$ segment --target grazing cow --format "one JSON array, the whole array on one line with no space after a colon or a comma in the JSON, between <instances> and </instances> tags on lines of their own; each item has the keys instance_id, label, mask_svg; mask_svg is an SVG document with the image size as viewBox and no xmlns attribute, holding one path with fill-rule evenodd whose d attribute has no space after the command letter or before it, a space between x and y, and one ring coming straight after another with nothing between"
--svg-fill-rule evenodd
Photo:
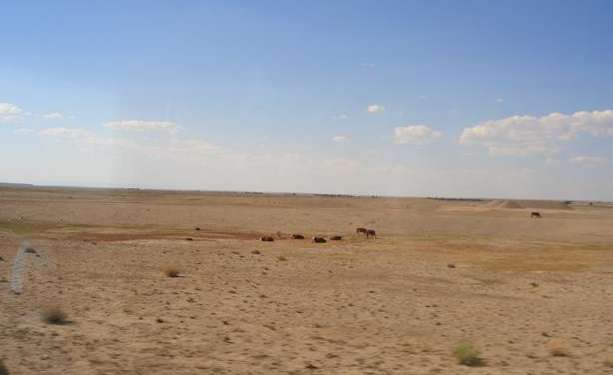
<instances>
[{"instance_id":1,"label":"grazing cow","mask_svg":"<svg viewBox=\"0 0 613 375\"><path fill-rule=\"evenodd\" d=\"M314 236L312 239L312 242L315 243L325 243L327 242L325 238L321 237Z\"/></svg>"},{"instance_id":2,"label":"grazing cow","mask_svg":"<svg viewBox=\"0 0 613 375\"><path fill-rule=\"evenodd\" d=\"M540 213L538 212L531 212L530 217L533 218L540 218L542 217Z\"/></svg>"},{"instance_id":3,"label":"grazing cow","mask_svg":"<svg viewBox=\"0 0 613 375\"><path fill-rule=\"evenodd\" d=\"M342 240L342 236L336 235L335 236L331 236L330 239L331 240L337 241Z\"/></svg>"},{"instance_id":4,"label":"grazing cow","mask_svg":"<svg viewBox=\"0 0 613 375\"><path fill-rule=\"evenodd\" d=\"M376 234L375 230L371 229L368 229L366 233L367 237L368 238L372 236L372 237L376 239Z\"/></svg>"},{"instance_id":5,"label":"grazing cow","mask_svg":"<svg viewBox=\"0 0 613 375\"><path fill-rule=\"evenodd\" d=\"M360 228L356 228L356 234L367 234L367 229L362 227L358 227Z\"/></svg>"},{"instance_id":6,"label":"grazing cow","mask_svg":"<svg viewBox=\"0 0 613 375\"><path fill-rule=\"evenodd\" d=\"M275 239L271 236L263 236L259 239L262 241L267 242L273 242L274 240Z\"/></svg>"},{"instance_id":7,"label":"grazing cow","mask_svg":"<svg viewBox=\"0 0 613 375\"><path fill-rule=\"evenodd\" d=\"M292 234L291 238L294 239L304 239L305 237L303 235L299 234Z\"/></svg>"}]
</instances>

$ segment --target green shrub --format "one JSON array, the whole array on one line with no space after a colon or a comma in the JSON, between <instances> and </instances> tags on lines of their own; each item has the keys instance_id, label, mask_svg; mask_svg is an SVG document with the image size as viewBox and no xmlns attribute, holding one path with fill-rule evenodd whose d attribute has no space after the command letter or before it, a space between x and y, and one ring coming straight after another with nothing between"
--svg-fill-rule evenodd
<instances>
[{"instance_id":1,"label":"green shrub","mask_svg":"<svg viewBox=\"0 0 613 375\"><path fill-rule=\"evenodd\" d=\"M469 342L465 341L458 344L455 348L453 352L459 363L463 365L470 366L479 366L483 364L483 361L480 357L480 352L478 348L473 344Z\"/></svg>"}]
</instances>

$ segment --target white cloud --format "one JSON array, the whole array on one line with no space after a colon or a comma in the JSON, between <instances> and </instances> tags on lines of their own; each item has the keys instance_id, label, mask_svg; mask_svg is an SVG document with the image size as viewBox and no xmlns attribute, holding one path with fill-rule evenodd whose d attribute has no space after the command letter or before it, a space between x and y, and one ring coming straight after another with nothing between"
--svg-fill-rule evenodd
<instances>
[{"instance_id":1,"label":"white cloud","mask_svg":"<svg viewBox=\"0 0 613 375\"><path fill-rule=\"evenodd\" d=\"M350 117L346 114L342 113L335 116L335 120L336 119L344 120L349 118Z\"/></svg>"},{"instance_id":2,"label":"white cloud","mask_svg":"<svg viewBox=\"0 0 613 375\"><path fill-rule=\"evenodd\" d=\"M425 125L410 125L405 127L396 127L394 130L394 143L399 144L422 144L439 138L443 135L440 131L436 131Z\"/></svg>"},{"instance_id":3,"label":"white cloud","mask_svg":"<svg viewBox=\"0 0 613 375\"><path fill-rule=\"evenodd\" d=\"M360 63L361 67L370 69L375 68L376 65L372 63Z\"/></svg>"},{"instance_id":4,"label":"white cloud","mask_svg":"<svg viewBox=\"0 0 613 375\"><path fill-rule=\"evenodd\" d=\"M25 135L33 133L34 131L33 129L23 128L18 128L13 131L14 135L15 134Z\"/></svg>"},{"instance_id":5,"label":"white cloud","mask_svg":"<svg viewBox=\"0 0 613 375\"><path fill-rule=\"evenodd\" d=\"M7 103L0 103L0 122L6 122L4 123L12 122L20 120L23 115L25 115L24 111L19 107L13 104Z\"/></svg>"},{"instance_id":6,"label":"white cloud","mask_svg":"<svg viewBox=\"0 0 613 375\"><path fill-rule=\"evenodd\" d=\"M92 135L92 133L84 129L57 127L59 128L49 128L41 130L38 133L39 135L46 136L66 138L79 138L88 135Z\"/></svg>"},{"instance_id":7,"label":"white cloud","mask_svg":"<svg viewBox=\"0 0 613 375\"><path fill-rule=\"evenodd\" d=\"M170 132L174 132L177 130L177 126L174 122L164 121L152 121L130 120L125 120L119 121L108 122L104 124L104 127L117 130L136 131L141 132L151 130L164 130Z\"/></svg>"},{"instance_id":8,"label":"white cloud","mask_svg":"<svg viewBox=\"0 0 613 375\"><path fill-rule=\"evenodd\" d=\"M351 137L342 135L337 135L332 138L333 141L336 142L340 143L349 142Z\"/></svg>"},{"instance_id":9,"label":"white cloud","mask_svg":"<svg viewBox=\"0 0 613 375\"><path fill-rule=\"evenodd\" d=\"M585 168L594 168L602 166L607 164L608 160L602 157L588 156L576 156L569 159L569 162L573 164L578 165Z\"/></svg>"},{"instance_id":10,"label":"white cloud","mask_svg":"<svg viewBox=\"0 0 613 375\"><path fill-rule=\"evenodd\" d=\"M53 113L48 113L43 115L43 116L45 119L56 120L64 119L65 116L61 113L57 112L51 112Z\"/></svg>"},{"instance_id":11,"label":"white cloud","mask_svg":"<svg viewBox=\"0 0 613 375\"><path fill-rule=\"evenodd\" d=\"M487 148L492 155L515 155L522 156L534 154L541 154L546 155L556 152L564 143L573 139L579 134L586 133L595 136L613 136L613 110L592 111L582 111L571 114L553 113L539 117L526 115L522 116L515 116L489 121L464 129L458 141L463 144L478 144Z\"/></svg>"},{"instance_id":12,"label":"white cloud","mask_svg":"<svg viewBox=\"0 0 613 375\"><path fill-rule=\"evenodd\" d=\"M496 101L498 103L503 103L504 101L504 99L502 98L497 98Z\"/></svg>"},{"instance_id":13,"label":"white cloud","mask_svg":"<svg viewBox=\"0 0 613 375\"><path fill-rule=\"evenodd\" d=\"M218 146L199 139L182 139L180 140L173 140L169 146L160 146L157 148L161 151L166 151L166 154L175 155L173 156L182 155L189 158L200 157L207 155L218 154L225 152Z\"/></svg>"},{"instance_id":14,"label":"white cloud","mask_svg":"<svg viewBox=\"0 0 613 375\"><path fill-rule=\"evenodd\" d=\"M90 131L85 129L57 127L58 128L50 128L39 130L36 134L40 136L58 139L59 140L68 141L72 142L80 148L89 148L95 146L113 146L136 147L136 144L130 141L119 138L115 138L101 137Z\"/></svg>"},{"instance_id":15,"label":"white cloud","mask_svg":"<svg viewBox=\"0 0 613 375\"><path fill-rule=\"evenodd\" d=\"M70 128L59 127L43 129L36 133L40 136L54 138L63 141L71 142L81 149L89 149L102 146L113 146L128 151L135 151L154 159L166 158L169 159L196 159L207 155L218 154L224 152L219 147L199 139L173 139L165 143L157 144L149 143L145 144L122 138L108 137L102 137L91 131L79 128Z\"/></svg>"},{"instance_id":16,"label":"white cloud","mask_svg":"<svg viewBox=\"0 0 613 375\"><path fill-rule=\"evenodd\" d=\"M375 113L384 112L385 110L385 108L381 105L376 104L372 104L367 107L367 111L370 113Z\"/></svg>"}]
</instances>

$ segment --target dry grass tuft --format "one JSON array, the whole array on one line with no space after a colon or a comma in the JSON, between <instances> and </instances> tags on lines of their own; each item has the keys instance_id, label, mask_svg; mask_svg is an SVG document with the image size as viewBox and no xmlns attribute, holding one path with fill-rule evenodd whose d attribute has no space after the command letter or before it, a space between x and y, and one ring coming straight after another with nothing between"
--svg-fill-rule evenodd
<instances>
[{"instance_id":1,"label":"dry grass tuft","mask_svg":"<svg viewBox=\"0 0 613 375\"><path fill-rule=\"evenodd\" d=\"M43 309L41 313L42 320L47 323L50 324L60 325L68 323L67 314L63 311L61 307L57 306L50 306Z\"/></svg>"},{"instance_id":2,"label":"dry grass tuft","mask_svg":"<svg viewBox=\"0 0 613 375\"><path fill-rule=\"evenodd\" d=\"M9 373L8 369L4 364L4 363L0 358L0 375L9 375Z\"/></svg>"},{"instance_id":3,"label":"dry grass tuft","mask_svg":"<svg viewBox=\"0 0 613 375\"><path fill-rule=\"evenodd\" d=\"M180 276L180 272L177 267L171 266L167 266L164 270L164 274L168 277L175 278Z\"/></svg>"},{"instance_id":4,"label":"dry grass tuft","mask_svg":"<svg viewBox=\"0 0 613 375\"><path fill-rule=\"evenodd\" d=\"M547 347L551 355L557 357L566 357L570 356L570 351L568 342L564 339L560 338L554 338L547 343Z\"/></svg>"},{"instance_id":5,"label":"dry grass tuft","mask_svg":"<svg viewBox=\"0 0 613 375\"><path fill-rule=\"evenodd\" d=\"M475 345L467 341L457 344L453 352L454 355L460 364L468 366L479 366L483 365L483 359L479 357L481 354L479 350Z\"/></svg>"},{"instance_id":6,"label":"dry grass tuft","mask_svg":"<svg viewBox=\"0 0 613 375\"><path fill-rule=\"evenodd\" d=\"M604 364L606 367L613 368L613 355L611 355L605 359Z\"/></svg>"}]
</instances>

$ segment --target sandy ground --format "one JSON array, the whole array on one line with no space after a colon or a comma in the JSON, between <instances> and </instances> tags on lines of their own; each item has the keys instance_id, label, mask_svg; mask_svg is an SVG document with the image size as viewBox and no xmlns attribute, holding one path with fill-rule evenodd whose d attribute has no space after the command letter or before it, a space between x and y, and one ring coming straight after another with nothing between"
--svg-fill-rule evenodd
<instances>
[{"instance_id":1,"label":"sandy ground","mask_svg":"<svg viewBox=\"0 0 613 375\"><path fill-rule=\"evenodd\" d=\"M0 359L12 374L613 374L613 206L521 201L521 208L510 202L445 201L428 199L320 197L283 195L188 193L118 190L1 188L0 197ZM11 268L18 246L27 239L40 255L28 254L23 293L17 296L10 291ZM452 350L462 341L470 341L481 350L482 366L471 367L458 364ZM68 314L68 324L52 325L41 320L41 310L58 305ZM319 244L287 238L292 233L344 236L343 240ZM377 229L377 240L368 240L354 233L357 225ZM554 356L550 350L552 339L566 356ZM164 269L177 267L181 277L166 277ZM257 240L264 233L278 239L270 243ZM537 209L544 217L530 220L529 213Z\"/></svg>"}]
</instances>

